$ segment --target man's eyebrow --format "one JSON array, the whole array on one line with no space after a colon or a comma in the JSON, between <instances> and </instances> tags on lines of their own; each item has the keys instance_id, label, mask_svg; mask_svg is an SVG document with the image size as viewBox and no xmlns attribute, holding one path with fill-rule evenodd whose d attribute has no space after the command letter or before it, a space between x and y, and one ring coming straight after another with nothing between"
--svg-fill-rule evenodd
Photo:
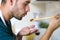
<instances>
[{"instance_id":1,"label":"man's eyebrow","mask_svg":"<svg viewBox=\"0 0 60 40\"><path fill-rule=\"evenodd\" d=\"M30 3L30 1L26 1L26 3Z\"/></svg>"}]
</instances>

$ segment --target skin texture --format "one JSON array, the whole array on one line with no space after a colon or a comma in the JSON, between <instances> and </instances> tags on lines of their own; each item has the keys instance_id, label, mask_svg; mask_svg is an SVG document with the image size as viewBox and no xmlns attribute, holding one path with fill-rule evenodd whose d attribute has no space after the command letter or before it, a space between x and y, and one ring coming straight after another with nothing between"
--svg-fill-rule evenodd
<instances>
[{"instance_id":1,"label":"skin texture","mask_svg":"<svg viewBox=\"0 0 60 40\"><path fill-rule=\"evenodd\" d=\"M43 36L42 36L40 40L49 40L49 39L54 31L60 26L60 13L56 15L54 15L56 16L52 18L46 31Z\"/></svg>"},{"instance_id":2,"label":"skin texture","mask_svg":"<svg viewBox=\"0 0 60 40\"><path fill-rule=\"evenodd\" d=\"M29 6L30 0L6 0L6 3L2 4L1 4L0 8L1 6L1 10L5 21L9 21L10 19L14 17L19 20L23 20L22 19L27 13L30 9ZM27 26L19 31L18 35L17 36L17 40L19 39L22 40L22 36L29 35L36 32L37 30L36 29L32 30L30 29L32 29L36 26L32 25L31 26Z\"/></svg>"},{"instance_id":3,"label":"skin texture","mask_svg":"<svg viewBox=\"0 0 60 40\"><path fill-rule=\"evenodd\" d=\"M7 21L13 17L14 17L20 20L23 18L21 17L24 17L30 9L29 6L30 0L9 0L4 4L2 4L2 9L1 9L3 12L5 19L6 21L7 19ZM5 17L5 15L6 15L6 16ZM6 17L7 17L7 18L6 19Z\"/></svg>"}]
</instances>

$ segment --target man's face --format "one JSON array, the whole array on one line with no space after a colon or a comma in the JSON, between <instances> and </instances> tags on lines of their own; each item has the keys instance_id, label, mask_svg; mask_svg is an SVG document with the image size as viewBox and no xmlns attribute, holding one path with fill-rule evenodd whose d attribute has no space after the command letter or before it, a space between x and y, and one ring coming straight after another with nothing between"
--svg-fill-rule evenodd
<instances>
[{"instance_id":1,"label":"man's face","mask_svg":"<svg viewBox=\"0 0 60 40\"><path fill-rule=\"evenodd\" d=\"M30 0L16 0L16 1L13 6L11 10L12 15L16 18L20 20L23 18L21 17L24 17L30 9L28 4L30 3Z\"/></svg>"}]
</instances>

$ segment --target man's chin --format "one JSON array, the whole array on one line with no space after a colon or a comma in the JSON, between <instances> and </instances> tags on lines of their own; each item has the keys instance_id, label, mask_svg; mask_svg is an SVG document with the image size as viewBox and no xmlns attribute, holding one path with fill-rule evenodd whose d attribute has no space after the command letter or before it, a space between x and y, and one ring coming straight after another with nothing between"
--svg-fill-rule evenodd
<instances>
[{"instance_id":1,"label":"man's chin","mask_svg":"<svg viewBox=\"0 0 60 40\"><path fill-rule=\"evenodd\" d=\"M18 20L22 20L22 17L18 19Z\"/></svg>"},{"instance_id":2,"label":"man's chin","mask_svg":"<svg viewBox=\"0 0 60 40\"><path fill-rule=\"evenodd\" d=\"M18 18L15 19L22 20L22 17Z\"/></svg>"}]
</instances>

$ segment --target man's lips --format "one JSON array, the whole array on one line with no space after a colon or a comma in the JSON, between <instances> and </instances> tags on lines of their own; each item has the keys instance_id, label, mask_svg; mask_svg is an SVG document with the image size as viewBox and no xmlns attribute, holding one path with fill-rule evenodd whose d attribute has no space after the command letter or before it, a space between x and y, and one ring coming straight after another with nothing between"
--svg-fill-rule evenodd
<instances>
[{"instance_id":1,"label":"man's lips","mask_svg":"<svg viewBox=\"0 0 60 40\"><path fill-rule=\"evenodd\" d=\"M28 14L26 13L22 15L24 16L23 17Z\"/></svg>"}]
</instances>

